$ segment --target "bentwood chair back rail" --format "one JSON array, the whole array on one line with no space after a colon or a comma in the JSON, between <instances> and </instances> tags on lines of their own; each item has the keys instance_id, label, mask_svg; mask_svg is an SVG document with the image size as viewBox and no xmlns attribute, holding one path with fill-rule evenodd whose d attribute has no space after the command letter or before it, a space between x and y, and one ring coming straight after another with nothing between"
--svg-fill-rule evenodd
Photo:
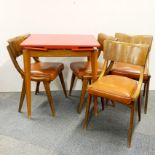
<instances>
[{"instance_id":1,"label":"bentwood chair back rail","mask_svg":"<svg viewBox=\"0 0 155 155\"><path fill-rule=\"evenodd\" d=\"M105 60L103 70L99 77L97 81L96 81L88 87L88 98L86 108L85 118L84 120L83 127L86 128L88 123L90 105L91 103L91 96L95 97L99 96L111 100L119 102L126 106L130 108L130 122L128 132L128 145L130 148L131 142L132 130L133 126L135 101L136 101L140 93L141 88L143 80L144 66L145 68L146 60L148 55L148 51L149 47L146 45L140 45L134 44L115 41L106 40L104 43L104 56ZM140 77L138 81L127 77L116 75L107 75L107 69L108 71L112 67L115 62L121 62L141 66L141 68ZM140 120L140 105L138 101L138 110L139 122Z\"/></svg>"},{"instance_id":2,"label":"bentwood chair back rail","mask_svg":"<svg viewBox=\"0 0 155 155\"><path fill-rule=\"evenodd\" d=\"M37 82L36 94L39 90L39 83L42 82L43 82L46 92L49 102L51 109L53 115L55 115L55 110L53 101L50 90L50 82L52 81L59 75L60 80L64 91L65 96L67 96L65 85L63 77L62 70L64 69L64 65L62 63L44 62L40 62L38 58L34 57L35 63L32 63L31 66L31 80ZM22 36L18 36L9 40L8 41L9 45L7 47L9 53L15 67L22 77L23 79L23 83L21 95L20 100L19 107L18 111L21 112L21 110L23 103L25 95L25 77L24 72L20 67L18 63L17 58L22 55L22 47L19 45L30 35L20 35Z\"/></svg>"},{"instance_id":3,"label":"bentwood chair back rail","mask_svg":"<svg viewBox=\"0 0 155 155\"><path fill-rule=\"evenodd\" d=\"M139 79L140 71L140 67L138 66L134 66L131 64L121 63L116 62L111 70L111 74L117 75L121 75L129 77L135 79ZM148 45L149 47L149 52L151 49L152 42L153 40L153 36L149 35L136 35L132 36L122 33L116 33L115 36L118 41L126 42L130 43L141 44ZM144 87L143 96L145 96L145 103L144 110L145 114L147 112L148 96L149 92L149 88L150 78L151 76L149 72L149 57L148 55L147 63L145 67L144 74L144 80L143 78Z\"/></svg>"},{"instance_id":4,"label":"bentwood chair back rail","mask_svg":"<svg viewBox=\"0 0 155 155\"><path fill-rule=\"evenodd\" d=\"M8 41L10 45L10 47L8 46L7 48L12 61L15 67L21 76L24 77L24 73L22 69L20 67L16 59L20 56L22 55L22 49L19 45L21 41L25 40L29 35L30 37L30 34L25 34L27 35L23 35L16 37L16 43L14 43L14 39L11 39ZM40 93L39 92L39 87L40 83L38 80L36 87L35 95L36 94ZM37 57L33 57L34 61L36 62L40 62L38 58Z\"/></svg>"}]
</instances>

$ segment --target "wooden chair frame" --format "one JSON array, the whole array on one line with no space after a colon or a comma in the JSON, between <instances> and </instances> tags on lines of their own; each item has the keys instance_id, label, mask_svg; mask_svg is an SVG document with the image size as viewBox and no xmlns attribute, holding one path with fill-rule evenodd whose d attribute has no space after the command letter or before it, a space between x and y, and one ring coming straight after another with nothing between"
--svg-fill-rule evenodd
<instances>
[{"instance_id":1,"label":"wooden chair frame","mask_svg":"<svg viewBox=\"0 0 155 155\"><path fill-rule=\"evenodd\" d=\"M80 102L78 108L78 113L81 113L84 102L84 99L88 85L91 84L92 78L91 74L90 76L88 75L84 75L82 79L81 78L82 82L82 88L80 98ZM98 36L98 42L100 43L100 47L98 49L98 57L99 57L103 49L103 43L105 39L114 40L115 40L115 38L111 36L109 36L103 33L99 33ZM73 72L72 74L70 88L69 92L69 96L71 96L72 91L74 83L76 76ZM88 63L90 63L89 60L89 58L87 59ZM95 107L97 108L97 103Z\"/></svg>"},{"instance_id":2,"label":"wooden chair frame","mask_svg":"<svg viewBox=\"0 0 155 155\"><path fill-rule=\"evenodd\" d=\"M146 60L148 53L149 50L147 49L150 48L146 45L147 46L141 45L137 45L128 43L124 43L113 41L105 40L104 45L105 50L105 54L104 56L105 60L103 70L98 79L98 80L102 79L103 76L106 76L111 69L115 61L120 62L132 63L133 64L142 66L139 79L137 88L132 97L132 100L130 104L126 104L122 102L122 104L130 108L130 122L128 130L128 145L130 148L131 144L131 141L132 133L134 122L134 112L135 102L138 98L138 112L139 120L140 121L141 116L139 98L137 97L139 97L140 92L143 81L144 69ZM88 124L89 113L90 109L91 99L93 95L94 97L94 106L96 103L96 97L99 96L104 98L106 96L102 96L102 94L90 94L89 91L89 87L88 89L88 96L86 108L85 117L83 124L83 128L87 128ZM128 55L127 48L130 46L137 48L140 48L143 53L143 60L139 60L135 61L130 58L128 60L127 56ZM123 54L123 50L121 51L115 51L115 46L118 46L116 45L120 45L125 47L122 47L126 53L124 54ZM127 58L127 59L125 59L121 57L121 53ZM110 100L111 100L111 98L107 98ZM120 54L120 56L117 55ZM112 49L112 53L111 51Z\"/></svg>"},{"instance_id":3,"label":"wooden chair frame","mask_svg":"<svg viewBox=\"0 0 155 155\"><path fill-rule=\"evenodd\" d=\"M21 111L23 104L25 96L25 87L24 76L24 72L19 65L17 61L17 57L22 55L22 50L20 46L20 43L26 39L29 35L30 34L26 35L19 36L15 38L8 40L9 45L7 45L7 49L8 51L12 61L16 69L20 74L23 80L22 89L20 99L18 111L21 112ZM31 79L31 80L37 83L36 87L35 94L38 94L39 92L39 88L40 82L43 82L44 87L46 92L49 103L52 113L53 116L55 116L55 109L54 105L53 100L50 89L50 83L51 81L49 77L41 78L43 77L38 77ZM64 81L62 71L59 75L59 76L63 90L64 93L67 98L67 94ZM33 58L36 63L40 61L38 57L33 57ZM14 42L17 38L17 44L19 44L15 46L12 42ZM18 49L16 52L16 48ZM19 47L16 47L17 46Z\"/></svg>"},{"instance_id":4,"label":"wooden chair frame","mask_svg":"<svg viewBox=\"0 0 155 155\"><path fill-rule=\"evenodd\" d=\"M115 36L118 41L120 41L130 43L141 44L148 45L149 47L149 51L151 51L152 42L153 40L153 36L149 35L134 35L132 36L127 34L121 33L115 33ZM147 112L148 100L149 90L150 80L151 76L149 72L149 56L148 54L147 62L145 68L147 68L148 72L148 76L147 74L148 78L147 79L143 79L144 87L143 93L144 99L144 111L145 115Z\"/></svg>"}]
</instances>

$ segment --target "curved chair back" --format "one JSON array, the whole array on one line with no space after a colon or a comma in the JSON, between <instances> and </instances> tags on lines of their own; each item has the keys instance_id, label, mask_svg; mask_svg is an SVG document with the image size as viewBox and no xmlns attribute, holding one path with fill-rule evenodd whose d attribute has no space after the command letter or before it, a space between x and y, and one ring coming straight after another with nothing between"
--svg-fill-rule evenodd
<instances>
[{"instance_id":1,"label":"curved chair back","mask_svg":"<svg viewBox=\"0 0 155 155\"><path fill-rule=\"evenodd\" d=\"M149 45L149 49L151 49L152 42L153 40L153 36L149 35L135 35L131 36L123 33L115 33L115 37L116 37L118 41L131 43L138 44L145 44Z\"/></svg>"},{"instance_id":2,"label":"curved chair back","mask_svg":"<svg viewBox=\"0 0 155 155\"><path fill-rule=\"evenodd\" d=\"M131 36L123 33L115 33L115 36L117 39L119 41L131 43L140 44L147 44L149 47L149 52L151 49L153 38L153 36L151 35L135 35ZM148 57L146 66L148 69L149 72L149 55Z\"/></svg>"},{"instance_id":3,"label":"curved chair back","mask_svg":"<svg viewBox=\"0 0 155 155\"><path fill-rule=\"evenodd\" d=\"M29 34L27 35L21 35L8 40L8 44L7 48L12 61L14 65L17 70L21 75L22 77L24 74L24 73L22 69L21 68L18 63L17 58L18 57L22 55L22 47L20 46L21 42L23 42L29 35Z\"/></svg>"},{"instance_id":4,"label":"curved chair back","mask_svg":"<svg viewBox=\"0 0 155 155\"><path fill-rule=\"evenodd\" d=\"M104 52L105 52L104 56L105 60L109 60L113 61L120 62L128 63L143 66L145 66L146 60L149 52L148 52L149 47L148 45L144 45L140 44L141 45L135 44L122 42L107 40L105 40L104 43Z\"/></svg>"},{"instance_id":5,"label":"curved chair back","mask_svg":"<svg viewBox=\"0 0 155 155\"><path fill-rule=\"evenodd\" d=\"M99 33L98 36L98 41L100 44L100 49L103 50L104 48L103 44L104 46L104 40L111 40L115 41L117 39L115 37L108 35L107 35L103 33Z\"/></svg>"}]
</instances>

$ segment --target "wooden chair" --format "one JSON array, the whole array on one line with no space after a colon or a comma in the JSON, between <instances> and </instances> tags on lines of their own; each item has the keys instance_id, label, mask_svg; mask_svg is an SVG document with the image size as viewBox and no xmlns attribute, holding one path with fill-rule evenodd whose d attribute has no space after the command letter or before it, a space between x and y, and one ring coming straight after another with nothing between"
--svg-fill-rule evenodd
<instances>
[{"instance_id":1,"label":"wooden chair","mask_svg":"<svg viewBox=\"0 0 155 155\"><path fill-rule=\"evenodd\" d=\"M90 85L92 77L91 72L92 72L91 68L91 64L89 60L85 62L84 61L76 62L72 62L70 65L70 67L72 71L72 75L70 87L69 94L70 96L71 94L74 83L76 76L77 78L82 80L82 89L81 93L79 106L78 108L78 112L81 113L83 104L84 98L88 84L89 83ZM99 33L98 36L98 40L100 44L99 52L98 56L99 56L103 48L103 42L105 39L109 39L113 40L116 38L107 35L103 33ZM101 72L103 65L103 63L98 63L98 71L97 69L98 74L98 76Z\"/></svg>"},{"instance_id":2,"label":"wooden chair","mask_svg":"<svg viewBox=\"0 0 155 155\"><path fill-rule=\"evenodd\" d=\"M94 99L94 105L98 96L99 96L110 100L119 102L124 105L130 108L130 122L128 132L128 145L130 148L131 142L132 130L133 126L134 114L134 110L135 102L139 96L143 80L144 74L144 69L148 53L148 46L146 45L140 45L122 42L106 40L105 42L104 40L104 58L105 60L103 70L99 77L97 81L96 81L88 87L88 96L86 108L85 118L83 123L83 127L86 128L88 124L89 113L91 101L91 98L93 95ZM121 62L136 65L141 66L140 76L139 81L123 76L115 75L108 75L108 73L112 67L115 62ZM139 122L140 120L140 105L138 101L138 110Z\"/></svg>"},{"instance_id":3,"label":"wooden chair","mask_svg":"<svg viewBox=\"0 0 155 155\"><path fill-rule=\"evenodd\" d=\"M43 82L48 99L53 116L55 115L55 110L53 101L50 90L50 82L52 81L59 75L60 80L62 85L65 96L67 96L65 85L62 72L64 68L64 66L62 63L46 62L40 62L38 58L34 57L35 62L31 64L31 81L33 81L37 83L36 92L37 94L39 90L39 86L40 82ZM23 41L30 35L20 35L22 36L18 36L9 40L8 39L8 44L7 48L12 61L15 67L20 74L23 80L23 83L22 90L20 98L19 107L18 111L21 112L25 95L25 88L24 75L24 71L23 71L18 63L17 58L22 55L22 49L20 45L22 41Z\"/></svg>"},{"instance_id":4,"label":"wooden chair","mask_svg":"<svg viewBox=\"0 0 155 155\"><path fill-rule=\"evenodd\" d=\"M138 80L139 78L140 72L140 68L139 66L135 66L131 64L129 64L117 62L117 63L114 64L112 69L111 70L111 74L116 75L121 75ZM136 35L132 36L122 33L116 33L115 36L118 41L126 42L130 43L141 44L145 44L149 45L149 50L151 50L152 40L153 40L153 36L149 35ZM149 67L148 62L146 66L145 65L144 75L143 84L144 82L144 87L143 96L145 96L144 113L147 113L148 97L149 92L149 88L150 78L151 76L149 72Z\"/></svg>"}]
</instances>

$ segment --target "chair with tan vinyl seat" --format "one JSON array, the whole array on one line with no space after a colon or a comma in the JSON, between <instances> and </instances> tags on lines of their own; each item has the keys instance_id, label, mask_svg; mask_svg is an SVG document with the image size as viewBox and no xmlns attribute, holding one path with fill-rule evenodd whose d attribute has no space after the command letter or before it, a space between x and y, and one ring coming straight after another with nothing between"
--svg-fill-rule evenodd
<instances>
[{"instance_id":1,"label":"chair with tan vinyl seat","mask_svg":"<svg viewBox=\"0 0 155 155\"><path fill-rule=\"evenodd\" d=\"M86 108L85 118L83 123L83 127L86 128L88 124L89 112L90 110L91 98L101 97L114 101L119 102L124 105L130 108L130 122L128 132L128 146L130 147L131 143L131 139L134 119L134 114L135 102L139 96L143 80L144 74L144 69L149 50L148 51L149 47L146 45L140 45L122 42L106 40L104 42L104 58L105 60L103 70L98 79L94 83L89 86L88 87L88 96ZM109 75L108 72L111 68L115 62L119 62L126 63L138 66L141 68L140 71L140 77L138 81L124 76L114 75ZM140 104L138 101L138 110L139 122L140 120Z\"/></svg>"},{"instance_id":2,"label":"chair with tan vinyl seat","mask_svg":"<svg viewBox=\"0 0 155 155\"><path fill-rule=\"evenodd\" d=\"M140 67L138 66L133 66L132 64L120 63L115 63L112 69L111 70L111 74L116 75L121 75L129 77L135 79L139 79L140 71ZM152 40L153 40L153 36L149 35L136 35L132 36L122 33L116 33L115 36L118 41L121 41L130 43L141 44L145 44L149 45L149 50L151 50ZM146 114L147 110L148 101L149 87L150 80L151 74L150 76L148 62L145 68L144 75L143 84L144 82L144 89L143 94L145 97L144 111Z\"/></svg>"},{"instance_id":3,"label":"chair with tan vinyl seat","mask_svg":"<svg viewBox=\"0 0 155 155\"><path fill-rule=\"evenodd\" d=\"M78 112L80 113L82 109L84 98L88 84L89 83L91 83L92 76L91 74L92 70L91 69L91 65L90 61L82 61L78 62L72 62L70 65L70 67L72 71L72 75L69 94L70 96L71 94L74 83L76 76L77 78L82 80L82 89L81 93L79 106L78 108ZM99 56L103 48L103 42L105 39L109 39L113 40L116 38L107 35L103 33L99 33L98 36L98 41L100 44L100 46L98 50L99 52L98 56ZM103 63L98 63L98 71L97 69L98 76L101 71L103 66Z\"/></svg>"},{"instance_id":4,"label":"chair with tan vinyl seat","mask_svg":"<svg viewBox=\"0 0 155 155\"><path fill-rule=\"evenodd\" d=\"M50 82L54 80L58 76L59 76L63 89L65 96L67 96L65 85L62 72L64 68L64 65L61 63L47 62L43 62L39 61L39 59L34 57L35 62L31 64L31 81L33 81L37 83L36 94L38 91L40 81L41 82L43 82L48 99L53 116L55 115L55 110L53 101L52 96L50 90ZM22 107L25 95L25 87L24 76L24 72L21 68L17 60L18 57L22 55L22 49L20 45L29 35L21 35L8 40L8 44L7 48L12 61L15 67L20 74L23 80L22 92L21 93L19 107L18 111L21 112Z\"/></svg>"}]
</instances>

